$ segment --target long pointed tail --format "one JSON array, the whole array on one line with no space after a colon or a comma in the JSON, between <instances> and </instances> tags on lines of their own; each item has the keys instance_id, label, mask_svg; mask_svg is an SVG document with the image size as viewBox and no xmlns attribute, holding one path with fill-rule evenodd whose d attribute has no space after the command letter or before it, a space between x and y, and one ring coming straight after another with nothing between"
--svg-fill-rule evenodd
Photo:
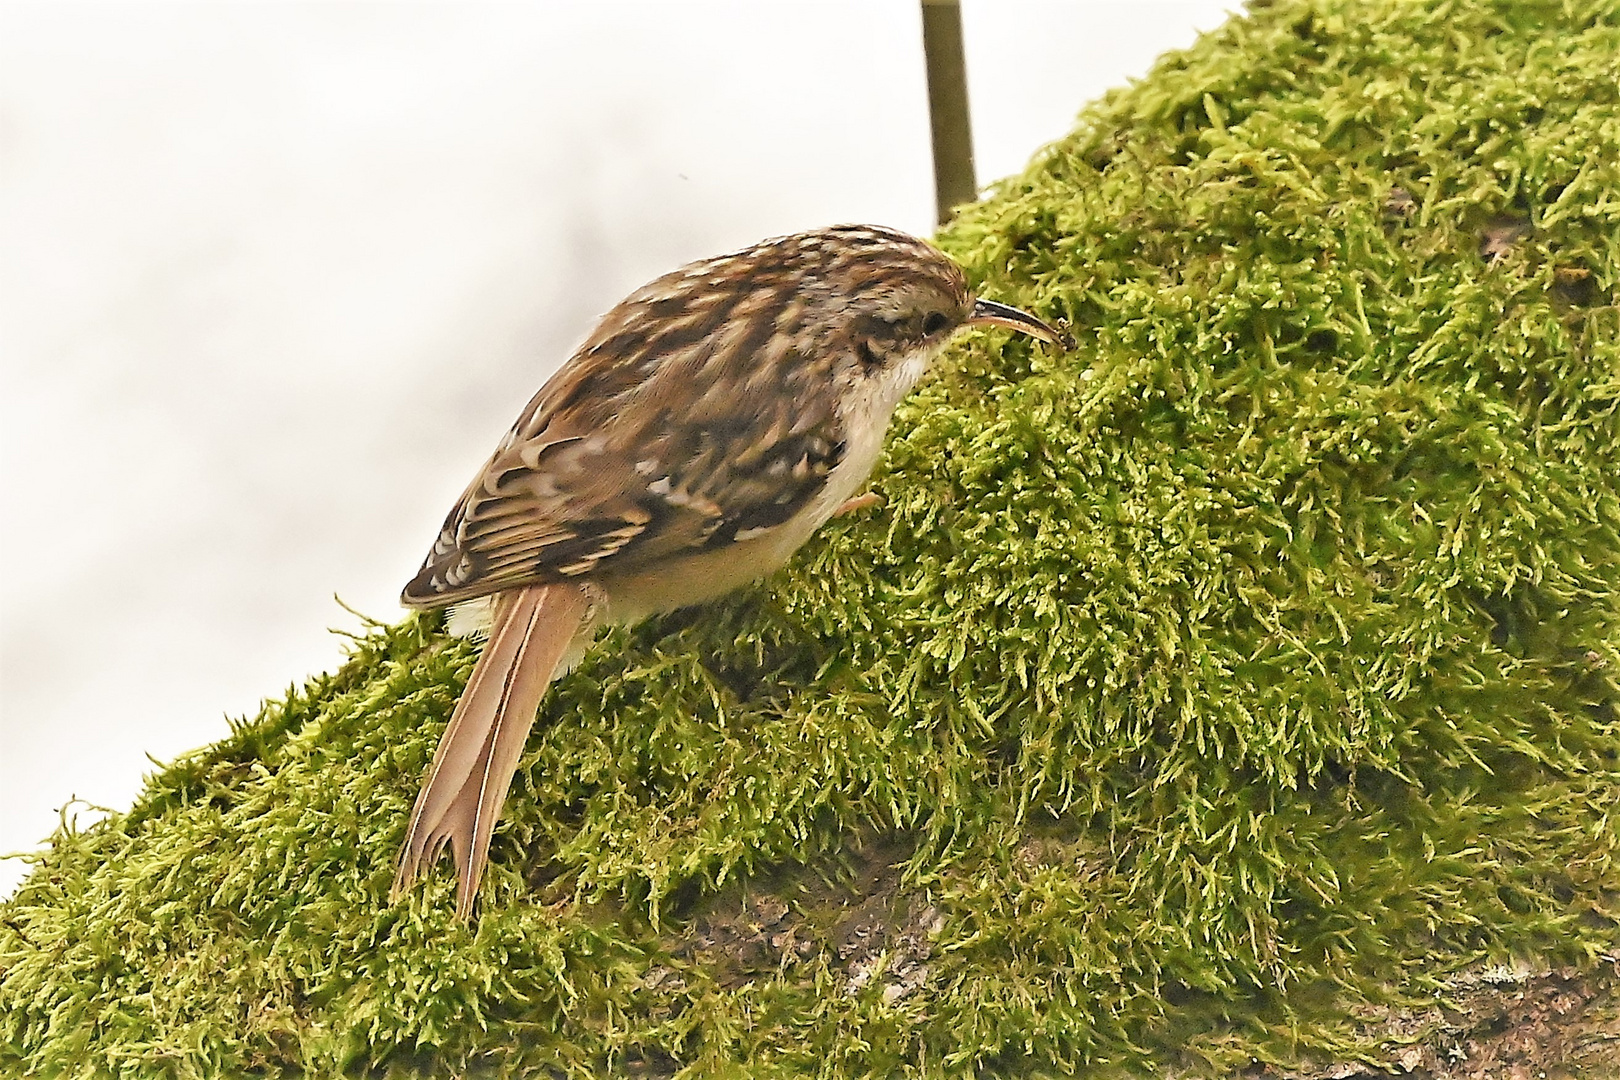
<instances>
[{"instance_id":1,"label":"long pointed tail","mask_svg":"<svg viewBox=\"0 0 1620 1080\"><path fill-rule=\"evenodd\" d=\"M539 705L555 670L591 607L586 590L574 585L543 585L498 594L489 638L426 772L410 821L389 900L394 903L432 865L447 841L451 846L458 876L457 917L467 920L486 864L490 838Z\"/></svg>"}]
</instances>

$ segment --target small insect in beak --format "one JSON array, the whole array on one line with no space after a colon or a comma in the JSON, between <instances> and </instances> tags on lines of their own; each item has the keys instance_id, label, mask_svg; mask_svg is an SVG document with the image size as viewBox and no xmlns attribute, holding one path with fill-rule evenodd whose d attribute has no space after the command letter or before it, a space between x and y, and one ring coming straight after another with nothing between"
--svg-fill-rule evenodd
<instances>
[{"instance_id":1,"label":"small insect in beak","mask_svg":"<svg viewBox=\"0 0 1620 1080\"><path fill-rule=\"evenodd\" d=\"M1066 351L1076 347L1072 335L1054 328L1039 318L1020 309L984 299L976 299L966 325L979 324L998 325L1036 338Z\"/></svg>"}]
</instances>

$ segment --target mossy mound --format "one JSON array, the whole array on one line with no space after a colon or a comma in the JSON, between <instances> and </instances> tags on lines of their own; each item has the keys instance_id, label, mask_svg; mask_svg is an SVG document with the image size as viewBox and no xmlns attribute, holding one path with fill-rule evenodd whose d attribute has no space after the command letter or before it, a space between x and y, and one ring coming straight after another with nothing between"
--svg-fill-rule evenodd
<instances>
[{"instance_id":1,"label":"mossy mound","mask_svg":"<svg viewBox=\"0 0 1620 1080\"><path fill-rule=\"evenodd\" d=\"M549 699L498 830L477 927L454 924L448 868L398 908L384 902L408 807L473 655L429 618L374 629L342 670L291 693L221 743L158 774L133 811L57 841L15 898L0 908L0 1070L93 1075L602 1075L841 1077L1202 1073L1391 1058L1366 1010L1434 1002L1471 965L1590 967L1620 949L1620 311L1620 17L1612 3L1284 1L1242 17L1083 113L1078 131L953 224L942 240L993 296L1069 319L1082 347L1059 357L995 333L973 337L902 410L878 486L885 505L827 528L786 573L746 595L611 636Z\"/></svg>"}]
</instances>

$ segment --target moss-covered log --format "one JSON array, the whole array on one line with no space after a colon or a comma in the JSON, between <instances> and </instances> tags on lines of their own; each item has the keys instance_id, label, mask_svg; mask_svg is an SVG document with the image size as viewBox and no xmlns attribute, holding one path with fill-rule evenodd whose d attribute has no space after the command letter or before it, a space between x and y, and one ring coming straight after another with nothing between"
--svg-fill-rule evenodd
<instances>
[{"instance_id":1,"label":"moss-covered log","mask_svg":"<svg viewBox=\"0 0 1620 1080\"><path fill-rule=\"evenodd\" d=\"M0 1072L137 1075L635 1075L840 1077L1278 1072L1343 1076L1441 1060L1412 1016L1454 1024L1480 986L1583 985L1603 1004L1602 959L1620 953L1620 311L1620 14L1610 1L1266 2L1082 113L1078 130L957 220L940 239L988 294L1070 322L1082 346L1059 357L991 332L968 339L898 417L874 510L830 525L782 575L747 595L611 635L549 698L512 791L475 928L455 924L448 871L396 908L384 902L407 810L473 654L428 618L373 629L346 663L156 776L132 811L57 840L0 916Z\"/></svg>"}]
</instances>

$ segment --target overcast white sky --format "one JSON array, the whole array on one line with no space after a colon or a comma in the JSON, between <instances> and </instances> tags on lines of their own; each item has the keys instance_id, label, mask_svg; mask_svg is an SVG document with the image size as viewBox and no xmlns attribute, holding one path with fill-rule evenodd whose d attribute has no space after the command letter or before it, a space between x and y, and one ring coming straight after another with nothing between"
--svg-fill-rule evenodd
<instances>
[{"instance_id":1,"label":"overcast white sky","mask_svg":"<svg viewBox=\"0 0 1620 1080\"><path fill-rule=\"evenodd\" d=\"M605 309L643 281L684 262L804 227L863 220L928 233L934 220L925 84L917 0L665 3L49 3L0 3L0 554L0 852L34 847L70 798L125 808L152 764L216 739L265 697L341 661L341 641L326 629L358 625L331 597L386 620L449 506L530 395ZM1238 0L964 0L967 58L980 183L1019 170L1038 147L1066 132L1078 107L1221 22ZM0 896L8 895L27 867L0 861Z\"/></svg>"}]
</instances>

